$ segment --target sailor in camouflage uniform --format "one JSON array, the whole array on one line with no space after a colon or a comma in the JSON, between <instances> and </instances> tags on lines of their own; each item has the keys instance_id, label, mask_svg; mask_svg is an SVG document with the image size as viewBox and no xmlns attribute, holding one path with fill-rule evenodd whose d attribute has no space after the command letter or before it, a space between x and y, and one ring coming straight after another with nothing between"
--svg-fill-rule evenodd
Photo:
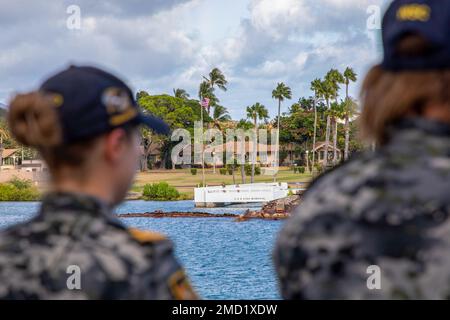
<instances>
[{"instance_id":1,"label":"sailor in camouflage uniform","mask_svg":"<svg viewBox=\"0 0 450 320\"><path fill-rule=\"evenodd\" d=\"M172 299L191 299L195 297L181 267L174 257L171 241L159 234L126 227L112 214L111 208L99 200L85 195L54 193L45 197L38 216L29 222L11 228L0 235L0 297L8 299ZM69 266L76 266L80 271L80 282L78 288L75 281L71 281L71 275L76 273ZM70 289L72 282L75 287Z\"/></svg>"},{"instance_id":2,"label":"sailor in camouflage uniform","mask_svg":"<svg viewBox=\"0 0 450 320\"><path fill-rule=\"evenodd\" d=\"M127 227L113 215L113 207L123 198L124 192L111 203L86 191L74 192L61 191L57 188L44 197L38 214L31 221L11 227L0 233L0 298L5 299L195 299L196 295L191 287L183 269L174 256L172 241L159 234ZM46 142L53 146L52 138L49 134L45 140L30 140L20 132L20 122L24 112L34 112L35 118L34 135L46 134L45 126L39 116L39 111L46 110L45 117L55 120L54 114L48 113L46 102L51 101L57 109L64 145L71 145L79 139L112 132L120 128L137 133L137 125L143 123L159 133L168 134L168 126L160 120L140 113L130 91L122 81L107 73L91 67L70 67L44 83L38 93L17 96L10 106L9 119L11 130L19 141L40 148ZM131 178L136 169L134 165L129 171ZM50 158L44 149L43 158ZM88 116L81 114L83 106ZM128 157L135 157L134 153L130 152ZM49 162L50 169L56 165ZM131 163L136 164L138 160L134 159ZM122 185L116 187L125 190Z\"/></svg>"},{"instance_id":3,"label":"sailor in camouflage uniform","mask_svg":"<svg viewBox=\"0 0 450 320\"><path fill-rule=\"evenodd\" d=\"M364 108L361 122L373 134L380 146L373 152L367 151L319 178L311 185L297 211L284 227L279 236L274 255L282 296L286 299L450 299L450 121L450 29L450 1L423 1L405 0L392 3L383 20L383 37L385 49L384 63L370 72L363 87ZM434 55L400 55L393 48L401 41L417 40L415 33L420 35L419 40L427 39L426 46ZM430 105L425 104L421 111L416 106L394 118L388 118L397 104L412 97L433 101ZM384 126L376 129L373 113L388 113ZM381 87L385 97L394 97L391 105L381 97L371 96L371 91ZM407 70L418 72L399 79L394 77ZM437 38L425 38L432 33L441 36L442 43L433 43ZM414 51L423 54L423 49ZM414 81L423 76L422 81ZM395 85L388 81L397 81Z\"/></svg>"}]
</instances>

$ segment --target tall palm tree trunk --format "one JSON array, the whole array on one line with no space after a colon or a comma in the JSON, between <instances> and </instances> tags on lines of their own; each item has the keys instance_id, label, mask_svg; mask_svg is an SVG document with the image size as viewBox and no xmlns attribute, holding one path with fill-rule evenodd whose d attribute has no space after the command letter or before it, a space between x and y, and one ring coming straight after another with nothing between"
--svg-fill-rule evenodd
<instances>
[{"instance_id":1,"label":"tall palm tree trunk","mask_svg":"<svg viewBox=\"0 0 450 320\"><path fill-rule=\"evenodd\" d=\"M206 187L205 169L204 160L204 147L203 138L202 139L202 146L201 144L202 152L201 158L202 166L202 187ZM204 131L204 123L203 110L203 106L201 106L201 117L202 133L202 137L203 137Z\"/></svg>"},{"instance_id":2,"label":"tall palm tree trunk","mask_svg":"<svg viewBox=\"0 0 450 320\"><path fill-rule=\"evenodd\" d=\"M245 170L245 161L244 164L241 164L241 176L242 184L245 184L246 183Z\"/></svg>"},{"instance_id":3,"label":"tall palm tree trunk","mask_svg":"<svg viewBox=\"0 0 450 320\"><path fill-rule=\"evenodd\" d=\"M236 185L235 168L235 163L233 158L232 172L233 184L234 185Z\"/></svg>"},{"instance_id":4,"label":"tall palm tree trunk","mask_svg":"<svg viewBox=\"0 0 450 320\"><path fill-rule=\"evenodd\" d=\"M326 127L325 146L324 156L324 160L323 164L324 168L326 168L328 164L328 151L330 140L330 116L328 113L327 118ZM329 105L329 101L327 101L328 110L330 109Z\"/></svg>"},{"instance_id":5,"label":"tall palm tree trunk","mask_svg":"<svg viewBox=\"0 0 450 320\"><path fill-rule=\"evenodd\" d=\"M345 140L344 155L344 159L346 160L348 159L349 147L349 132L350 134L349 125L349 119L348 114L346 114L345 119L345 125L344 123L345 129Z\"/></svg>"},{"instance_id":6,"label":"tall palm tree trunk","mask_svg":"<svg viewBox=\"0 0 450 320\"><path fill-rule=\"evenodd\" d=\"M3 158L3 138L1 130L0 132L0 171L2 170Z\"/></svg>"},{"instance_id":7,"label":"tall palm tree trunk","mask_svg":"<svg viewBox=\"0 0 450 320\"><path fill-rule=\"evenodd\" d=\"M333 164L336 164L337 162L337 135L338 123L336 118L334 116L333 121Z\"/></svg>"},{"instance_id":8,"label":"tall palm tree trunk","mask_svg":"<svg viewBox=\"0 0 450 320\"><path fill-rule=\"evenodd\" d=\"M274 159L276 162L277 167L275 172L274 175L274 182L278 181L277 180L277 173L279 165L279 144L280 126L280 117L281 103L281 99L279 99L278 110L277 129L277 133L276 152L276 159Z\"/></svg>"},{"instance_id":9,"label":"tall palm tree trunk","mask_svg":"<svg viewBox=\"0 0 450 320\"><path fill-rule=\"evenodd\" d=\"M346 111L345 118L345 123L344 127L345 133L345 137L344 156L344 160L346 160L348 159L349 151L349 138L350 134L349 117L349 104L348 85L348 81L346 84L346 108L345 113Z\"/></svg>"},{"instance_id":10,"label":"tall palm tree trunk","mask_svg":"<svg viewBox=\"0 0 450 320\"><path fill-rule=\"evenodd\" d=\"M314 124L313 141L313 150L312 159L312 171L314 171L315 161L315 156L316 140L317 122L317 112L316 103L314 99Z\"/></svg>"},{"instance_id":11,"label":"tall palm tree trunk","mask_svg":"<svg viewBox=\"0 0 450 320\"><path fill-rule=\"evenodd\" d=\"M255 169L256 157L256 153L257 137L258 128L257 125L257 120L256 115L254 119L255 133L255 139L254 139L256 143L253 143L253 148L252 161L251 178L251 182L253 185L254 181Z\"/></svg>"}]
</instances>

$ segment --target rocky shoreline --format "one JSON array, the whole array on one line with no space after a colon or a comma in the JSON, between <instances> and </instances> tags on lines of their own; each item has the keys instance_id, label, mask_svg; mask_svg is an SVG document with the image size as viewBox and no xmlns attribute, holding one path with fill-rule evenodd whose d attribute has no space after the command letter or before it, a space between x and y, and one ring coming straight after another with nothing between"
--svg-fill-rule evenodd
<instances>
[{"instance_id":1,"label":"rocky shoreline","mask_svg":"<svg viewBox=\"0 0 450 320\"><path fill-rule=\"evenodd\" d=\"M226 214L214 214L203 212L164 212L159 210L152 212L119 214L119 218L134 218L138 217L153 218L234 218L237 222L247 221L252 219L275 220L288 219L301 201L301 197L297 195L287 197L266 203L259 211L252 211L248 210L243 214L240 215L224 213Z\"/></svg>"}]
</instances>

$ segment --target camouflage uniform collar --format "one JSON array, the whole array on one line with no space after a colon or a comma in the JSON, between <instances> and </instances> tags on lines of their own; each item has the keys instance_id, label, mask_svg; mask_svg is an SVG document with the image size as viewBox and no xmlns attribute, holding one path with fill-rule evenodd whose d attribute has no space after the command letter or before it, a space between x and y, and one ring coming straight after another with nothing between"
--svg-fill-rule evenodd
<instances>
[{"instance_id":1,"label":"camouflage uniform collar","mask_svg":"<svg viewBox=\"0 0 450 320\"><path fill-rule=\"evenodd\" d=\"M434 120L427 119L419 117L407 117L398 121L394 126L390 128L389 133L391 136L395 136L395 135L398 130L418 129L424 132L432 135L441 136L446 136L450 137L450 124Z\"/></svg>"},{"instance_id":2,"label":"camouflage uniform collar","mask_svg":"<svg viewBox=\"0 0 450 320\"><path fill-rule=\"evenodd\" d=\"M62 192L51 192L44 196L42 200L41 212L71 211L81 212L85 213L89 213L93 215L99 215L103 214L110 215L112 208L105 202L93 196L88 195L80 193Z\"/></svg>"}]
</instances>

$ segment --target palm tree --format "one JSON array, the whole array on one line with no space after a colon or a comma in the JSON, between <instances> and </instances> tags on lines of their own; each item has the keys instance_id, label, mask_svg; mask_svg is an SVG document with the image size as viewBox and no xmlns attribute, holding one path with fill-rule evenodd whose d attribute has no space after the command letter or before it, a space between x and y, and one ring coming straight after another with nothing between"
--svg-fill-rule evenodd
<instances>
[{"instance_id":1,"label":"palm tree","mask_svg":"<svg viewBox=\"0 0 450 320\"><path fill-rule=\"evenodd\" d=\"M329 111L331 107L330 104L330 100L332 96L333 90L332 85L329 81L325 80L321 82L321 93L323 98L326 102L327 108L327 114L326 112L327 118L326 125L325 142L324 161L323 165L325 169L326 168L328 164L328 151L330 139L330 116Z\"/></svg>"},{"instance_id":2,"label":"palm tree","mask_svg":"<svg viewBox=\"0 0 450 320\"><path fill-rule=\"evenodd\" d=\"M208 82L204 81L200 83L198 95L200 100L204 100L202 99L207 98L210 100L207 111L209 115L210 113L210 108L212 105L216 105L219 101L217 97L215 95L213 90L210 86Z\"/></svg>"},{"instance_id":3,"label":"palm tree","mask_svg":"<svg viewBox=\"0 0 450 320\"><path fill-rule=\"evenodd\" d=\"M220 131L221 129L221 125L219 125L223 122L231 120L231 118L226 107L220 105L216 105L216 106L213 113L213 117L214 126L216 126Z\"/></svg>"},{"instance_id":4,"label":"palm tree","mask_svg":"<svg viewBox=\"0 0 450 320\"><path fill-rule=\"evenodd\" d=\"M338 108L339 108L339 105L336 101L332 106L330 112L331 110L331 115L333 130L333 138L332 136L333 142L333 165L336 165L337 159L337 148L338 122L337 120L339 117L340 112ZM333 109L333 105L335 106Z\"/></svg>"},{"instance_id":5,"label":"palm tree","mask_svg":"<svg viewBox=\"0 0 450 320\"><path fill-rule=\"evenodd\" d=\"M358 106L357 102L350 97L343 102L343 113L342 118L344 119L345 137L344 158L345 159L346 154L347 156L347 160L349 156L349 151L350 145L349 147L350 135L350 119L356 114L358 110Z\"/></svg>"},{"instance_id":6,"label":"palm tree","mask_svg":"<svg viewBox=\"0 0 450 320\"><path fill-rule=\"evenodd\" d=\"M344 119L345 113L345 102L341 101L340 103L334 102L331 105L330 113L332 118L334 119L334 124L333 137L333 141L337 141L337 123L338 123L337 119ZM335 146L334 152L335 156L333 160L335 165L336 164L337 158L337 149Z\"/></svg>"},{"instance_id":7,"label":"palm tree","mask_svg":"<svg viewBox=\"0 0 450 320\"><path fill-rule=\"evenodd\" d=\"M184 89L176 88L178 89L173 89L174 97L181 98L179 99L187 100L190 96Z\"/></svg>"},{"instance_id":8,"label":"palm tree","mask_svg":"<svg viewBox=\"0 0 450 320\"><path fill-rule=\"evenodd\" d=\"M354 102L350 100L348 91L350 82L356 82L357 80L357 75L352 68L348 67L345 70L343 75L345 79L346 91L346 99L345 101L346 105L345 112L345 122L344 126L345 130L345 140L344 155L344 159L346 160L348 159L349 151L349 140L350 130L349 119L354 108Z\"/></svg>"},{"instance_id":9,"label":"palm tree","mask_svg":"<svg viewBox=\"0 0 450 320\"><path fill-rule=\"evenodd\" d=\"M245 131L248 130L249 130L253 127L252 123L246 120L247 119L242 119L237 123L236 127L237 129L241 129ZM245 169L245 164L246 160L244 155L244 163L241 163L240 166L242 184L245 184L246 182ZM240 141L245 145L245 140L244 142ZM246 153L244 149L244 154ZM234 166L233 169L234 171Z\"/></svg>"},{"instance_id":10,"label":"palm tree","mask_svg":"<svg viewBox=\"0 0 450 320\"><path fill-rule=\"evenodd\" d=\"M204 76L203 76L205 84L206 82L213 93L216 86L223 91L227 91L227 87L226 87L228 83L224 75L220 69L216 68L213 68L209 74L209 78ZM208 114L210 113L210 109L208 107Z\"/></svg>"},{"instance_id":11,"label":"palm tree","mask_svg":"<svg viewBox=\"0 0 450 320\"><path fill-rule=\"evenodd\" d=\"M226 87L228 83L224 75L220 69L216 68L213 68L209 74L209 78L208 78L204 76L202 77L210 84L211 88L214 88L214 86L220 87L219 88L224 91L227 91L227 87Z\"/></svg>"},{"instance_id":12,"label":"palm tree","mask_svg":"<svg viewBox=\"0 0 450 320\"><path fill-rule=\"evenodd\" d=\"M277 146L276 144L277 155L278 157L279 143L280 119L281 102L285 99L290 99L292 98L292 94L291 89L282 82L278 83L276 88L272 91L272 98L279 100L278 101L278 110L277 127L278 131L277 132ZM276 179L277 175L275 173L274 175L274 181L276 181Z\"/></svg>"},{"instance_id":13,"label":"palm tree","mask_svg":"<svg viewBox=\"0 0 450 320\"><path fill-rule=\"evenodd\" d=\"M337 100L339 89L340 89L339 84L341 84L345 82L344 76L337 70L335 69L331 69L327 74L325 78L326 78L326 80L330 82L332 90L331 89L332 97L337 105ZM331 114L332 117L331 120L333 128L333 163L336 164L337 158L337 131L338 125L336 117L335 117L333 111Z\"/></svg>"},{"instance_id":14,"label":"palm tree","mask_svg":"<svg viewBox=\"0 0 450 320\"><path fill-rule=\"evenodd\" d=\"M256 148L258 141L257 137L258 135L258 120L265 120L269 118L268 113L268 111L266 107L258 102L257 103L246 109L247 113L247 117L253 120L254 124L254 128L255 134L256 140L255 138L256 143L253 143L253 155L255 158L252 159L251 184L252 183L254 182L255 167L256 157L256 151L257 152Z\"/></svg>"},{"instance_id":15,"label":"palm tree","mask_svg":"<svg viewBox=\"0 0 450 320\"><path fill-rule=\"evenodd\" d=\"M222 129L221 127L221 123L227 121L231 120L231 118L226 107L220 105L216 105L214 109L213 116L213 120L214 126L220 130ZM216 173L216 163L214 158L213 165L213 173Z\"/></svg>"},{"instance_id":16,"label":"palm tree","mask_svg":"<svg viewBox=\"0 0 450 320\"><path fill-rule=\"evenodd\" d=\"M314 100L313 104L314 108L314 123L313 144L312 165L313 170L314 169L315 163L315 154L316 142L317 122L317 108L316 104L318 100L322 98L323 94L323 88L321 80L316 78L316 79L311 82L311 89L314 93Z\"/></svg>"}]
</instances>

